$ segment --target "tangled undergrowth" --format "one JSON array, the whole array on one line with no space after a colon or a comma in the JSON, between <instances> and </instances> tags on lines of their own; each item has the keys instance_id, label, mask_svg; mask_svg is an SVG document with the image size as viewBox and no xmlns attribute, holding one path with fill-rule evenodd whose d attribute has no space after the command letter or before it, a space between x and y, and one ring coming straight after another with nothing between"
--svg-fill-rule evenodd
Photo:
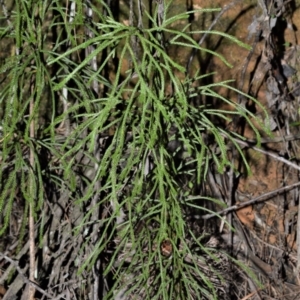
<instances>
[{"instance_id":1,"label":"tangled undergrowth","mask_svg":"<svg viewBox=\"0 0 300 300\"><path fill-rule=\"evenodd\" d=\"M299 292L298 273L300 262L295 246L298 206L298 146L299 132L298 82L299 48L295 43L287 51L280 48L280 24L292 25L293 5L279 1L252 1L258 7L248 30L251 47L224 31L214 28L223 15L242 1L234 1L221 8L196 8L196 3L187 6L184 11L174 12L181 2L161 0L147 4L140 0L125 3L117 1L29 1L2 1L1 32L1 72L0 201L0 291L5 299L267 299L296 299ZM249 186L241 186L253 169L253 152L260 154L258 160L276 161L281 170L280 184L276 189L259 195L247 193ZM224 39L231 44L248 50L237 87L232 80L217 81L213 61L231 66L220 51ZM250 78L247 74L248 66L255 56L256 63ZM264 86L267 90L264 101L255 100ZM257 56L257 45L264 45ZM277 215L269 207L276 207ZM275 202L282 196L282 203ZM270 240L276 235L276 243Z\"/></svg>"}]
</instances>

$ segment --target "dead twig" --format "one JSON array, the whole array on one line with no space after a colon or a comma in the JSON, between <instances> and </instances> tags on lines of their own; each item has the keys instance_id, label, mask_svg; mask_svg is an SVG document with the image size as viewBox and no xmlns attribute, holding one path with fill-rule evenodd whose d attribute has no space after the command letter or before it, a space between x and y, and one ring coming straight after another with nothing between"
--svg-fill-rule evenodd
<instances>
[{"instance_id":1,"label":"dead twig","mask_svg":"<svg viewBox=\"0 0 300 300\"><path fill-rule=\"evenodd\" d=\"M34 222L35 201L33 184L34 176L29 177L30 191L32 196L32 200L29 204L29 216L28 220L29 224L29 262L30 260L29 269L29 279L32 283L34 281L35 269L35 220ZM33 117L34 115L34 107L35 103L34 96L30 99L29 112L31 117L30 126L30 138L34 140L35 134L35 121ZM34 149L30 146L30 156L29 160L30 160L31 171L34 172L35 168L35 156ZM29 285L29 295L27 299L34 300L35 290L34 285ZM35 86L31 85L32 95L34 95L34 87Z\"/></svg>"},{"instance_id":2,"label":"dead twig","mask_svg":"<svg viewBox=\"0 0 300 300\"><path fill-rule=\"evenodd\" d=\"M248 201L234 205L218 212L211 214L207 214L200 217L202 219L209 219L218 215L221 215L226 214L232 211L237 210L250 205L253 204L267 200L272 197L276 195L290 190L299 186L300 186L300 182L299 182L294 183L294 184L280 188L270 192L266 193Z\"/></svg>"},{"instance_id":3,"label":"dead twig","mask_svg":"<svg viewBox=\"0 0 300 300\"><path fill-rule=\"evenodd\" d=\"M48 293L42 289L35 283L30 280L24 275L22 270L19 265L17 261L15 261L7 256L1 252L0 253L0 257L4 258L7 261L15 267L17 271L20 275L25 283L29 285L40 292L42 294L46 296L51 299L53 299L53 296Z\"/></svg>"},{"instance_id":4,"label":"dead twig","mask_svg":"<svg viewBox=\"0 0 300 300\"><path fill-rule=\"evenodd\" d=\"M294 134L296 135L291 134L283 137L282 136L270 138L262 138L260 141L261 144L272 143L278 143L292 141L299 140L300 138L300 134ZM253 144L253 146L258 143L258 140L251 140L247 139L249 140L244 141L250 144Z\"/></svg>"},{"instance_id":5,"label":"dead twig","mask_svg":"<svg viewBox=\"0 0 300 300\"><path fill-rule=\"evenodd\" d=\"M297 271L299 275L300 267L300 206L298 203L298 210L297 227L297 240L296 238L297 242Z\"/></svg>"},{"instance_id":6,"label":"dead twig","mask_svg":"<svg viewBox=\"0 0 300 300\"><path fill-rule=\"evenodd\" d=\"M254 291L241 299L242 300L246 300L251 298L257 294L258 294L258 292L262 289L258 289Z\"/></svg>"},{"instance_id":7,"label":"dead twig","mask_svg":"<svg viewBox=\"0 0 300 300\"><path fill-rule=\"evenodd\" d=\"M252 145L251 143L234 138L231 137L232 140L239 144L253 149L257 151L273 158L276 160L281 162L291 167L300 171L300 166L280 156L279 156L275 153L270 151L264 150ZM225 136L227 135L223 134L224 137L227 137Z\"/></svg>"}]
</instances>

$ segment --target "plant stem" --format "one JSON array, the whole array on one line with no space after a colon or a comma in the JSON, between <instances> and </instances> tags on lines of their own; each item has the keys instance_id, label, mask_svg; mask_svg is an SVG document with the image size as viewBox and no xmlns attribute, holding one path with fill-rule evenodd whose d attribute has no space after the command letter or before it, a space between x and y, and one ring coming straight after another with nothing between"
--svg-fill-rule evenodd
<instances>
[{"instance_id":1,"label":"plant stem","mask_svg":"<svg viewBox=\"0 0 300 300\"><path fill-rule=\"evenodd\" d=\"M33 198L29 205L29 226L30 254L30 259L29 280L33 282L34 282L35 266L35 233L34 226L35 228L34 219L34 200ZM30 102L30 115L31 119L30 128L30 138L33 139L35 134L34 133L35 128L34 127L34 116L33 118L34 110L34 98L33 96ZM35 170L34 169L34 151L31 146L30 151L30 161L31 171ZM33 300L34 298L35 290L36 290L34 286L30 284L29 291L29 295L28 299ZM30 182L31 194L32 196L34 192L33 189L33 184L32 179L33 181L34 176L30 176ZM34 94L33 87L32 88L32 95Z\"/></svg>"}]
</instances>

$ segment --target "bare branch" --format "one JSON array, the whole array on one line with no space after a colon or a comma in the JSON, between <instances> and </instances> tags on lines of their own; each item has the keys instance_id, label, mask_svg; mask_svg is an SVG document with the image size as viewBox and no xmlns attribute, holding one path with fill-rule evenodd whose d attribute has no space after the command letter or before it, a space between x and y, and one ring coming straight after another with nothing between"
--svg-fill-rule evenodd
<instances>
[{"instance_id":1,"label":"bare branch","mask_svg":"<svg viewBox=\"0 0 300 300\"><path fill-rule=\"evenodd\" d=\"M233 211L237 210L250 205L253 204L267 200L276 195L281 193L286 192L299 186L300 186L300 181L295 183L275 190L264 194L257 197L248 201L234 205L225 209L220 211L213 214L207 214L203 216L201 216L201 219L209 219L219 214L220 215L226 214Z\"/></svg>"},{"instance_id":2,"label":"bare branch","mask_svg":"<svg viewBox=\"0 0 300 300\"><path fill-rule=\"evenodd\" d=\"M21 276L24 282L40 292L41 293L51 299L54 297L42 289L35 283L30 280L24 275L22 270L19 265L17 261L15 261L2 253L1 251L0 253L0 257L4 258L4 259L10 263L15 267L17 271Z\"/></svg>"}]
</instances>

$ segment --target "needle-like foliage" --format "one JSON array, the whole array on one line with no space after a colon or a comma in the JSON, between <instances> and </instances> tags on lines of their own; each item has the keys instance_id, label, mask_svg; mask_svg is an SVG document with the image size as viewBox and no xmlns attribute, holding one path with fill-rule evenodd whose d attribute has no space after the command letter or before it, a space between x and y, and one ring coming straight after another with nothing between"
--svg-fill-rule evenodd
<instances>
[{"instance_id":1,"label":"needle-like foliage","mask_svg":"<svg viewBox=\"0 0 300 300\"><path fill-rule=\"evenodd\" d=\"M116 11L104 1L66 1L21 1L17 0L10 13L2 17L1 45L9 44L9 50L3 59L1 69L1 109L0 232L2 238L12 232L19 241L19 249L23 248L27 233L26 220L29 205L34 207L37 253L37 280L43 289L57 295L71 289L81 299L116 299L214 299L226 294L227 267L222 267L227 256L220 251L205 246L204 231L191 228L190 215L211 212L227 204L205 193L207 171L212 168L221 173L234 166L229 153L237 153L248 170L247 160L234 138L241 138L231 125L242 119L252 128L259 142L259 130L266 130L260 119L235 100L224 96L220 91L229 90L231 95L239 94L259 106L257 102L234 88L231 81L213 82L213 74L203 74L201 68L195 75L188 74L184 57L194 50L211 55L229 65L222 55L199 45L193 36L207 33L221 36L242 47L249 48L230 35L218 31L190 30L188 24L189 16L194 13L209 14L219 10L209 9L172 14L172 2L161 0L145 6L140 0ZM29 164L28 154L34 152L34 165ZM34 138L29 131L33 121L35 125ZM211 78L210 83L204 84L203 78Z\"/></svg>"}]
</instances>

